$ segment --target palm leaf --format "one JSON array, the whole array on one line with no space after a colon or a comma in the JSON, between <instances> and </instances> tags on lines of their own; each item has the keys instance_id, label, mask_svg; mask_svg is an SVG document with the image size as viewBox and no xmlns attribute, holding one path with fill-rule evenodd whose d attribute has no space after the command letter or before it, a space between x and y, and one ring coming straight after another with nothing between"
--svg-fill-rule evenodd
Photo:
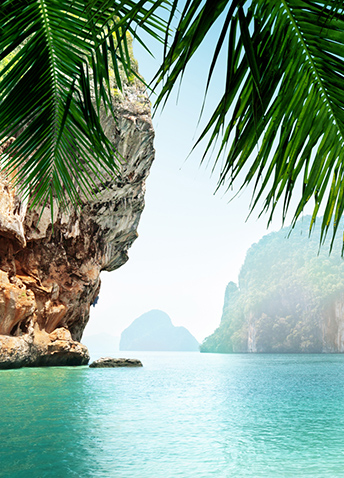
<instances>
[{"instance_id":1,"label":"palm leaf","mask_svg":"<svg viewBox=\"0 0 344 478\"><path fill-rule=\"evenodd\" d=\"M220 138L220 146L214 164L225 154L218 185L228 187L244 173L242 187L254 181L253 208L264 199L263 210L274 213L277 203L284 200L284 218L296 189L300 184L300 201L294 213L295 221L309 200L315 199L313 222L320 207L324 206L323 239L333 221L335 234L344 209L343 168L344 101L340 92L343 79L344 25L342 1L283 0L277 3L271 0L186 0L182 5L182 12L170 47L168 30L181 2L174 0L145 1L91 0L85 3L80 0L5 0L0 7L0 62L4 61L0 76L0 147L8 136L15 135L17 139L8 149L4 168L8 174L15 173L18 186L27 194L31 192L33 203L46 203L54 195L63 203L68 196L75 203L95 192L94 178L102 179L105 174L115 175L119 161L99 122L99 111L103 106L112 112L111 91L112 75L118 87L122 89L122 77L134 74L128 48L127 31L143 44L137 29L141 28L156 39L165 38L164 61L156 76L156 83L163 85L155 103L157 107L167 100L178 78L182 77L189 61L203 42L214 22L224 20L210 63L207 90L211 87L211 79L222 48L227 50L226 86L222 97L197 143L209 135L204 155ZM167 8L171 15L164 21L157 13L159 7Z\"/></svg>"},{"instance_id":2,"label":"palm leaf","mask_svg":"<svg viewBox=\"0 0 344 478\"><path fill-rule=\"evenodd\" d=\"M132 75L132 68L126 32L131 31L136 35L137 26L159 39L164 32L163 21L154 13L166 0L150 1L91 0L87 2L76 0L4 0L0 7L0 63L3 67L0 71L0 146L9 136L16 136L15 140L7 150L7 160L3 162L3 169L9 175L15 172L17 185L24 195L31 194L32 204L48 202L46 198L54 196L63 204L69 199L75 204L80 203L82 196L88 197L96 192L94 179L102 180L107 175L116 176L121 159L104 133L99 120L100 107L104 107L113 113L111 100L113 83L110 77L115 76L118 88L122 88L123 77Z\"/></svg>"},{"instance_id":3,"label":"palm leaf","mask_svg":"<svg viewBox=\"0 0 344 478\"><path fill-rule=\"evenodd\" d=\"M189 60L205 38L210 24L222 14L223 24L210 67L207 91L221 49L227 44L227 67L225 91L199 139L197 145L208 135L205 156L219 139L220 143L214 164L224 157L218 185L228 188L244 173L241 188L252 182L254 186L252 209L263 201L263 211L270 211L270 220L278 203L283 199L283 220L289 210L291 197L299 193L300 200L294 212L294 224L309 200L314 200L313 225L320 207L324 208L321 241L325 237L331 224L335 236L344 207L344 98L341 92L344 78L344 19L342 1L283 0L277 3L271 0L234 1L207 0L201 10L191 10L192 1L179 23L174 39L156 78L157 84L163 83L156 105L162 104L169 96L178 77L182 76Z\"/></svg>"}]
</instances>

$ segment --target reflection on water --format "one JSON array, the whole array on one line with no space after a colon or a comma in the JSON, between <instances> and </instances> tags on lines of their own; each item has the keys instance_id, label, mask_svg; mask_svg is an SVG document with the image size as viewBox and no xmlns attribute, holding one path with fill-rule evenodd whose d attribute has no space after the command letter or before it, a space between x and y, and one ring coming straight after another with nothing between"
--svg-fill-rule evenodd
<instances>
[{"instance_id":1,"label":"reflection on water","mask_svg":"<svg viewBox=\"0 0 344 478\"><path fill-rule=\"evenodd\" d=\"M145 367L132 369L48 368L1 371L0 376L0 476L12 478L49 477L183 478L210 477L296 477L329 478L344 477L344 355L209 355L193 353L140 353L131 356L142 360Z\"/></svg>"}]
</instances>

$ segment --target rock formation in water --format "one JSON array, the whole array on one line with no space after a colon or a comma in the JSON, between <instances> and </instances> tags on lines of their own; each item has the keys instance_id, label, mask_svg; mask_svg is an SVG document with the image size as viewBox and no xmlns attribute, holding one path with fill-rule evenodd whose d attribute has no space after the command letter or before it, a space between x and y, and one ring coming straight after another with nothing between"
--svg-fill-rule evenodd
<instances>
[{"instance_id":1,"label":"rock formation in water","mask_svg":"<svg viewBox=\"0 0 344 478\"><path fill-rule=\"evenodd\" d=\"M318 224L309 239L308 235L310 217L298 222L292 234L288 238L289 228L265 236L250 248L240 273L238 286L232 282L227 285L221 322L219 328L201 344L201 352L221 352L314 353L329 353L344 352L344 261L341 256L342 238L338 237L334 244L331 255L329 255L329 240L324 244L319 253L320 228Z\"/></svg>"},{"instance_id":2,"label":"rock formation in water","mask_svg":"<svg viewBox=\"0 0 344 478\"><path fill-rule=\"evenodd\" d=\"M164 312L160 310L151 310L133 321L131 325L122 332L119 346L121 351L199 351L199 345L197 341L189 331L184 327L177 327L173 325L169 316Z\"/></svg>"},{"instance_id":3,"label":"rock formation in water","mask_svg":"<svg viewBox=\"0 0 344 478\"><path fill-rule=\"evenodd\" d=\"M142 367L143 365L141 361L137 359L119 358L106 357L96 360L89 365L89 367L94 368L108 368L129 367Z\"/></svg>"},{"instance_id":4,"label":"rock formation in water","mask_svg":"<svg viewBox=\"0 0 344 478\"><path fill-rule=\"evenodd\" d=\"M128 260L127 251L137 236L137 227L144 204L145 182L154 156L153 141L154 134L151 121L149 101L141 86L135 85L127 88L125 97L115 104L117 121L103 113L101 118L104 129L123 159L120 173L116 179L97 184L101 192L95 200L85 202L79 211L61 209L54 203L52 226L50 206L46 206L39 220L39 211L31 210L4 177L0 177L0 368L47 365L76 365L89 363L88 349L79 342L89 317L90 306L99 294L100 284L99 275L101 271L114 271Z\"/></svg>"}]
</instances>

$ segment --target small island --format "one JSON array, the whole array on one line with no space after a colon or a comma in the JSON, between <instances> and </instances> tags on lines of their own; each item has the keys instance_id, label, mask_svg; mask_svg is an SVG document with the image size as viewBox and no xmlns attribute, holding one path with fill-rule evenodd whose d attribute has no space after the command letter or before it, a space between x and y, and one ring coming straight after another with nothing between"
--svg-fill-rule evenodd
<instances>
[{"instance_id":1,"label":"small island","mask_svg":"<svg viewBox=\"0 0 344 478\"><path fill-rule=\"evenodd\" d=\"M199 351L199 345L194 336L184 327L177 327L173 325L169 316L164 312L160 310L151 310L134 320L130 326L122 332L119 347L121 351Z\"/></svg>"}]
</instances>

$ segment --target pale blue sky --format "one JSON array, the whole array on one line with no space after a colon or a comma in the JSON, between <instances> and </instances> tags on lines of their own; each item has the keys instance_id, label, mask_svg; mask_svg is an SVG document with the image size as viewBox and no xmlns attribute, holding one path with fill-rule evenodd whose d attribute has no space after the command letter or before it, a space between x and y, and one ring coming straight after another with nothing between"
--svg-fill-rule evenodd
<instances>
[{"instance_id":1,"label":"pale blue sky","mask_svg":"<svg viewBox=\"0 0 344 478\"><path fill-rule=\"evenodd\" d=\"M186 160L195 138L196 127L202 101L212 40L216 34L216 24L207 43L194 59L186 73L177 104L175 97L171 98L165 110L154 118L156 158L147 182L146 205L138 230L140 236L129 251L129 262L116 271L102 274L102 286L99 301L96 307L91 309L91 318L84 335L91 335L104 332L117 336L137 317L153 308L159 308L169 314L174 325L183 325L200 341L213 332L220 322L225 288L229 280L236 281L247 250L253 242L257 242L266 232L267 216L256 220L259 210L246 222L251 193L247 191L229 203L234 193L218 192L214 197L217 175L211 176L210 167L200 166L202 146ZM157 50L157 60L152 60L142 49L134 45L134 52L139 62L140 71L147 80L151 78L159 63L159 50ZM216 104L224 78L224 67L220 65L216 72L204 116ZM280 229L281 216L277 214L269 231ZM223 66L226 58L222 58Z\"/></svg>"}]
</instances>

